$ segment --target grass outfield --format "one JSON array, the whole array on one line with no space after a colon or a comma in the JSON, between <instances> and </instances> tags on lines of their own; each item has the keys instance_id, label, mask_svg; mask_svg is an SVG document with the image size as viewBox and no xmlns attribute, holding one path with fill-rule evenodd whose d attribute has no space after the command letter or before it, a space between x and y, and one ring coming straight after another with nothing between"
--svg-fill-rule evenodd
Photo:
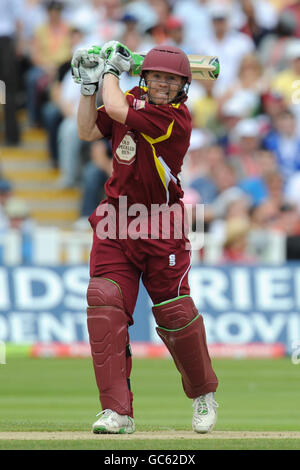
<instances>
[{"instance_id":1,"label":"grass outfield","mask_svg":"<svg viewBox=\"0 0 300 470\"><path fill-rule=\"evenodd\" d=\"M270 434L263 437L261 433L295 431L300 432L300 409L299 405L300 365L293 365L289 358L269 360L252 360L248 359L232 360L215 359L213 363L220 383L216 398L219 403L219 415L214 438L212 433L209 439L195 433L191 439L182 437L177 439L173 431L184 432L191 431L192 403L183 393L179 376L171 360L153 359L134 359L132 375L132 388L134 392L134 404L136 428L136 434L130 436L108 436L104 439L101 435L91 439L90 430L92 422L96 419L95 415L100 409L92 365L90 359L43 359L11 358L7 357L7 364L0 366L0 449L167 449L300 449L300 440L296 438L270 438ZM4 433L36 431L71 432L84 431L88 437L82 439L44 440L42 436L37 440L20 440L17 436L12 440L5 439ZM138 438L138 433L154 432L151 439ZM230 431L241 433L241 438L230 438ZM253 431L253 438L246 438L242 433L248 431ZM219 433L225 431L229 433L224 439L220 439ZM172 438L165 440L163 434L173 432ZM260 433L260 439L255 438L255 432ZM163 438L155 438L158 431Z\"/></svg>"}]
</instances>

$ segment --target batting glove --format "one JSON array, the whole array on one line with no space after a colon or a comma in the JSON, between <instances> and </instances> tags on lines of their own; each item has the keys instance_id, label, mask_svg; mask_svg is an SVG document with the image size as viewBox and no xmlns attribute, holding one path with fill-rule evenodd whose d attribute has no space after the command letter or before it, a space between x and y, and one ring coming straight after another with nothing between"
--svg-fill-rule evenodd
<instances>
[{"instance_id":1,"label":"batting glove","mask_svg":"<svg viewBox=\"0 0 300 470\"><path fill-rule=\"evenodd\" d=\"M104 68L105 64L103 59L100 56L100 48L94 46L93 48L88 50L84 49L80 49L75 52L73 56L71 64L72 70L72 75L75 82L81 84L81 93L86 96L90 96L95 94L103 77Z\"/></svg>"},{"instance_id":2,"label":"batting glove","mask_svg":"<svg viewBox=\"0 0 300 470\"><path fill-rule=\"evenodd\" d=\"M121 43L117 41L108 41L101 49L101 56L105 61L105 66L103 75L107 73L110 73L114 75L119 79L121 74L124 72L129 72L133 64L133 60L131 51L127 47Z\"/></svg>"}]
</instances>

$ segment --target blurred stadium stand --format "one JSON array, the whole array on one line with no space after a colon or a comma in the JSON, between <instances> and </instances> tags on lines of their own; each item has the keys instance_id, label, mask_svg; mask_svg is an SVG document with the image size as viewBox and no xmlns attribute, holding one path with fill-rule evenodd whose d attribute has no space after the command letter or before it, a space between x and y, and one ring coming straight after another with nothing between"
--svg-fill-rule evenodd
<instances>
[{"instance_id":1,"label":"blurred stadium stand","mask_svg":"<svg viewBox=\"0 0 300 470\"><path fill-rule=\"evenodd\" d=\"M158 43L174 42L188 53L208 52L200 49L210 35L220 34L219 40L222 45L216 52L221 59L235 52L225 48L232 31L248 43L250 51L241 51L241 70L237 66L233 82L223 93L212 83L193 82L189 90L188 105L193 115L194 123L191 145L182 173L182 183L187 196L199 204L205 204L205 248L193 251L193 262L201 261L210 264L224 262L222 250L231 217L246 219L258 230L249 236L249 254L254 256L256 263L279 263L300 258L300 204L299 137L300 121L299 104L291 106L290 97L285 98L286 87L295 76L291 73L289 60L299 65L300 44L299 34L300 2L291 0L268 0L241 2L237 0L203 1L194 0L130 1L85 0L79 3L73 0L58 1L42 0L0 0L1 11L14 7L23 25L22 44L16 43L16 59L18 66L19 80L15 87L17 118L20 134L14 142L8 142L5 133L5 105L0 105L0 180L8 181L12 187L12 196L26 203L33 224L31 228L32 246L27 251L26 262L87 262L91 236L86 213L82 215L83 197L83 165L88 162L103 165L105 151L100 148L94 157L81 149L81 167L78 181L67 187L59 186L62 170L49 149L49 129L41 122L36 125L29 120L25 82L26 73L36 64L31 42L38 27L47 27L47 7L60 12L65 23L72 31L72 47L78 47L78 41L90 45L112 39L121 39L132 49L145 51ZM1 225L4 202L0 208L0 229L3 263L16 264L15 260L24 261L24 252L8 248L19 244L17 231ZM283 121L279 130L275 122L287 108L294 112L295 132L286 136L284 132L290 124ZM19 40L17 26L1 23L0 37L8 35ZM70 67L69 60L59 66L54 88L62 81ZM124 90L133 86L132 77L124 76L120 82ZM239 204L241 191L252 199L252 206ZM243 220L236 220L238 227L234 237L250 234L242 228ZM273 81L284 70L288 76L273 89ZM294 176L288 181L280 181L284 169ZM46 98L47 104L58 104L50 92ZM108 157L102 170L102 177L109 173ZM221 63L221 77L228 64L227 59ZM77 231L76 222L83 219L82 230ZM246 257L235 260L231 251L231 261L244 261ZM26 15L20 15L21 7L25 9ZM300 72L297 65L293 73Z\"/></svg>"},{"instance_id":2,"label":"blurred stadium stand","mask_svg":"<svg viewBox=\"0 0 300 470\"><path fill-rule=\"evenodd\" d=\"M39 226L34 229L32 236L32 252L30 261L32 264L53 266L58 265L65 264L69 265L87 263L92 242L92 237L90 231L77 231L63 230L58 227L50 226L43 227ZM269 264L280 264L286 262L287 246L287 240L285 234L270 232L264 234L265 246L265 250L260 253L259 262ZM2 247L2 264L9 266L14 266L24 263L24 259L22 259L22 236L18 230L11 229L4 234L0 234L0 253ZM222 263L223 249L223 242L212 234L205 234L203 250L199 250L196 244L194 250L192 241L192 262L195 263L201 262L208 265L217 265Z\"/></svg>"},{"instance_id":3,"label":"blurred stadium stand","mask_svg":"<svg viewBox=\"0 0 300 470\"><path fill-rule=\"evenodd\" d=\"M57 227L65 228L69 226L78 219L80 208L81 193L80 189L76 188L57 189L54 184L60 175L60 171L52 166L49 154L47 149L46 132L42 129L26 127L26 123L22 117L25 113L21 111L19 120L23 124L21 144L17 147L5 147L0 150L0 165L2 176L7 179L12 183L14 190L14 195L26 201L30 208L30 213L39 225L53 225Z\"/></svg>"}]
</instances>

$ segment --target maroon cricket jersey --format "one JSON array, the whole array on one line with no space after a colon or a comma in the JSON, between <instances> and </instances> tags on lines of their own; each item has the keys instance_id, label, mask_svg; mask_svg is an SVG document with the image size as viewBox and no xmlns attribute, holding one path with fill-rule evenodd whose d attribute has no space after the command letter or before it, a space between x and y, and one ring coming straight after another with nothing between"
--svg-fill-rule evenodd
<instances>
[{"instance_id":1,"label":"maroon cricket jersey","mask_svg":"<svg viewBox=\"0 0 300 470\"><path fill-rule=\"evenodd\" d=\"M131 91L126 93L126 97L129 107L125 125L112 120L107 114L104 106L99 108L96 123L101 133L112 142L113 162L113 172L105 186L105 191L108 199L116 200L121 196L127 196L129 205L136 203L144 204L148 207L152 204L173 204L183 197L183 193L178 176L181 170L183 159L188 149L192 125L190 113L184 103L159 105L150 104L140 98L140 87L134 87Z\"/></svg>"}]
</instances>

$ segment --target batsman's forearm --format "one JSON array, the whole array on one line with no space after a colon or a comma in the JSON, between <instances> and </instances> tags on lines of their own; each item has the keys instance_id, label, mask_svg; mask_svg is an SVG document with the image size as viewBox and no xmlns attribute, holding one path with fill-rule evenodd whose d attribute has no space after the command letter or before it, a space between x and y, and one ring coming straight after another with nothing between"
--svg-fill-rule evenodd
<instances>
[{"instance_id":1,"label":"batsman's forearm","mask_svg":"<svg viewBox=\"0 0 300 470\"><path fill-rule=\"evenodd\" d=\"M92 131L94 130L97 117L96 98L96 94L89 96L85 96L81 95L77 115L77 125L79 138L83 140L90 140L92 135Z\"/></svg>"},{"instance_id":2,"label":"batsman's forearm","mask_svg":"<svg viewBox=\"0 0 300 470\"><path fill-rule=\"evenodd\" d=\"M114 75L110 74L105 74L103 82L102 97L106 112L113 119L124 124L126 120L127 115L129 106L124 93L122 91L119 86L119 81Z\"/></svg>"}]
</instances>

